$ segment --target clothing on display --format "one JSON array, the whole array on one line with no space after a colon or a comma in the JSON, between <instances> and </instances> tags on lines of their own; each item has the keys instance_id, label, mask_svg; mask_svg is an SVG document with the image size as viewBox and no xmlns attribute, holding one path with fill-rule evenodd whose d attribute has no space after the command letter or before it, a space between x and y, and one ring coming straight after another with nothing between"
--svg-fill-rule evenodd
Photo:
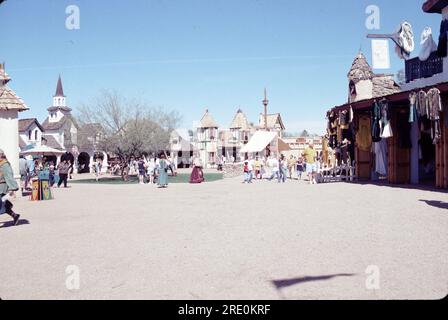
<instances>
[{"instance_id":1,"label":"clothing on display","mask_svg":"<svg viewBox=\"0 0 448 320\"><path fill-rule=\"evenodd\" d=\"M428 114L428 110L427 95L425 91L421 90L422 91L419 91L417 98L417 105L416 105L418 113L422 117Z\"/></svg>"},{"instance_id":2,"label":"clothing on display","mask_svg":"<svg viewBox=\"0 0 448 320\"><path fill-rule=\"evenodd\" d=\"M381 115L381 122L380 120L381 128L381 138L389 138L393 136L392 128L390 123L388 103L384 98L380 103Z\"/></svg>"},{"instance_id":3,"label":"clothing on display","mask_svg":"<svg viewBox=\"0 0 448 320\"><path fill-rule=\"evenodd\" d=\"M356 136L356 142L358 146L359 149L363 151L369 151L371 148L372 141L371 130L371 123L369 117L365 116L359 118L358 130Z\"/></svg>"},{"instance_id":4,"label":"clothing on display","mask_svg":"<svg viewBox=\"0 0 448 320\"><path fill-rule=\"evenodd\" d=\"M417 120L418 116L417 115L417 93L413 92L409 95L410 106L408 123L412 123Z\"/></svg>"},{"instance_id":5,"label":"clothing on display","mask_svg":"<svg viewBox=\"0 0 448 320\"><path fill-rule=\"evenodd\" d=\"M426 27L423 31L421 37L421 50L419 54L419 57L420 61L426 61L430 56L432 52L437 51L437 45L433 39L432 33L432 29L430 27Z\"/></svg>"},{"instance_id":6,"label":"clothing on display","mask_svg":"<svg viewBox=\"0 0 448 320\"><path fill-rule=\"evenodd\" d=\"M377 101L375 101L372 107L372 120L371 127L372 133L371 131L372 140L373 142L377 142L381 140L381 129L380 124L381 114L381 110L379 105Z\"/></svg>"},{"instance_id":7,"label":"clothing on display","mask_svg":"<svg viewBox=\"0 0 448 320\"><path fill-rule=\"evenodd\" d=\"M387 143L385 139L382 139L382 140L373 144L373 149L375 156L375 172L383 176L386 176L387 174L388 161L387 160Z\"/></svg>"},{"instance_id":8,"label":"clothing on display","mask_svg":"<svg viewBox=\"0 0 448 320\"><path fill-rule=\"evenodd\" d=\"M396 46L395 50L397 54L400 58L405 60L409 59L410 55L414 49L415 46L414 41L414 37L411 24L407 21L403 21L400 25L395 34L395 40Z\"/></svg>"},{"instance_id":9,"label":"clothing on display","mask_svg":"<svg viewBox=\"0 0 448 320\"><path fill-rule=\"evenodd\" d=\"M440 91L436 88L434 88L429 90L427 94L428 108L428 117L431 122L431 135L434 144L437 144L441 137L440 112L443 110L440 94Z\"/></svg>"}]
</instances>

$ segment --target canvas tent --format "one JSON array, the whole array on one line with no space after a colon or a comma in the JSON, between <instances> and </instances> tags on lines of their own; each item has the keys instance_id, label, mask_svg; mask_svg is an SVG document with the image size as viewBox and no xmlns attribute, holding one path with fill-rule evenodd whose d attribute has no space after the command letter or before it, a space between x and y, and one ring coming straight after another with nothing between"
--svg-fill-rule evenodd
<instances>
[{"instance_id":1,"label":"canvas tent","mask_svg":"<svg viewBox=\"0 0 448 320\"><path fill-rule=\"evenodd\" d=\"M240 153L260 153L264 151L267 146L271 145L271 151L276 152L281 152L290 150L289 145L279 138L277 132L257 131L243 148L241 148Z\"/></svg>"},{"instance_id":2,"label":"canvas tent","mask_svg":"<svg viewBox=\"0 0 448 320\"><path fill-rule=\"evenodd\" d=\"M40 145L42 146L37 146L33 148L20 152L21 155L31 155L50 156L58 156L64 154L64 151L54 149L45 145Z\"/></svg>"}]
</instances>

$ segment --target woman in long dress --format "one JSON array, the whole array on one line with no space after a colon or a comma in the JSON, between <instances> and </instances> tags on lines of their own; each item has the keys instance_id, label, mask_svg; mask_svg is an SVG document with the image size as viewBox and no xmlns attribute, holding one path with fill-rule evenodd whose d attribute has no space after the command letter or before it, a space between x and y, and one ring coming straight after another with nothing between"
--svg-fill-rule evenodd
<instances>
[{"instance_id":1,"label":"woman in long dress","mask_svg":"<svg viewBox=\"0 0 448 320\"><path fill-rule=\"evenodd\" d=\"M201 163L197 160L199 159L195 159L192 172L190 178L189 182L195 184L196 184L204 182L204 177Z\"/></svg>"},{"instance_id":2,"label":"woman in long dress","mask_svg":"<svg viewBox=\"0 0 448 320\"><path fill-rule=\"evenodd\" d=\"M159 188L166 188L168 185L168 175L167 170L168 172L168 166L165 155L163 154L161 154L159 159L158 162L158 176L157 183Z\"/></svg>"}]
</instances>

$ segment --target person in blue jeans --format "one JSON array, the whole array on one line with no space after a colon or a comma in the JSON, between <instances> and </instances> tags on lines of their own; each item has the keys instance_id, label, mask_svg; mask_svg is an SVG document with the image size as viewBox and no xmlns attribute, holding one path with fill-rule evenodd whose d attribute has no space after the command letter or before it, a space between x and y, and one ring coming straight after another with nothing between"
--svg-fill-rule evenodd
<instances>
[{"instance_id":1,"label":"person in blue jeans","mask_svg":"<svg viewBox=\"0 0 448 320\"><path fill-rule=\"evenodd\" d=\"M279 184L280 182L284 183L286 182L287 172L288 171L287 167L287 163L285 158L284 155L281 155L279 163L279 171L278 180Z\"/></svg>"}]
</instances>

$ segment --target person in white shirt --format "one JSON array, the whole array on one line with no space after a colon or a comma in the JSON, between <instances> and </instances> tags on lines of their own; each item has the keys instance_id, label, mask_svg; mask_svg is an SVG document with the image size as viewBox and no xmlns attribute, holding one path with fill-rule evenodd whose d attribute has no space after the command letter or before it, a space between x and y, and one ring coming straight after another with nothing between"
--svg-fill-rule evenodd
<instances>
[{"instance_id":1,"label":"person in white shirt","mask_svg":"<svg viewBox=\"0 0 448 320\"><path fill-rule=\"evenodd\" d=\"M280 181L280 177L279 172L280 168L279 167L279 162L277 158L273 156L272 155L268 161L270 168L271 166L271 171L272 173L269 179L267 180L271 181L276 175L277 180Z\"/></svg>"},{"instance_id":2,"label":"person in white shirt","mask_svg":"<svg viewBox=\"0 0 448 320\"><path fill-rule=\"evenodd\" d=\"M250 158L248 162L248 171L249 169L248 176L248 182L251 183L252 183L254 168L255 163L254 159Z\"/></svg>"},{"instance_id":3,"label":"person in white shirt","mask_svg":"<svg viewBox=\"0 0 448 320\"><path fill-rule=\"evenodd\" d=\"M156 166L155 159L152 157L150 157L146 164L147 166L147 174L149 177L149 183L150 185L154 184L155 172Z\"/></svg>"}]
</instances>

